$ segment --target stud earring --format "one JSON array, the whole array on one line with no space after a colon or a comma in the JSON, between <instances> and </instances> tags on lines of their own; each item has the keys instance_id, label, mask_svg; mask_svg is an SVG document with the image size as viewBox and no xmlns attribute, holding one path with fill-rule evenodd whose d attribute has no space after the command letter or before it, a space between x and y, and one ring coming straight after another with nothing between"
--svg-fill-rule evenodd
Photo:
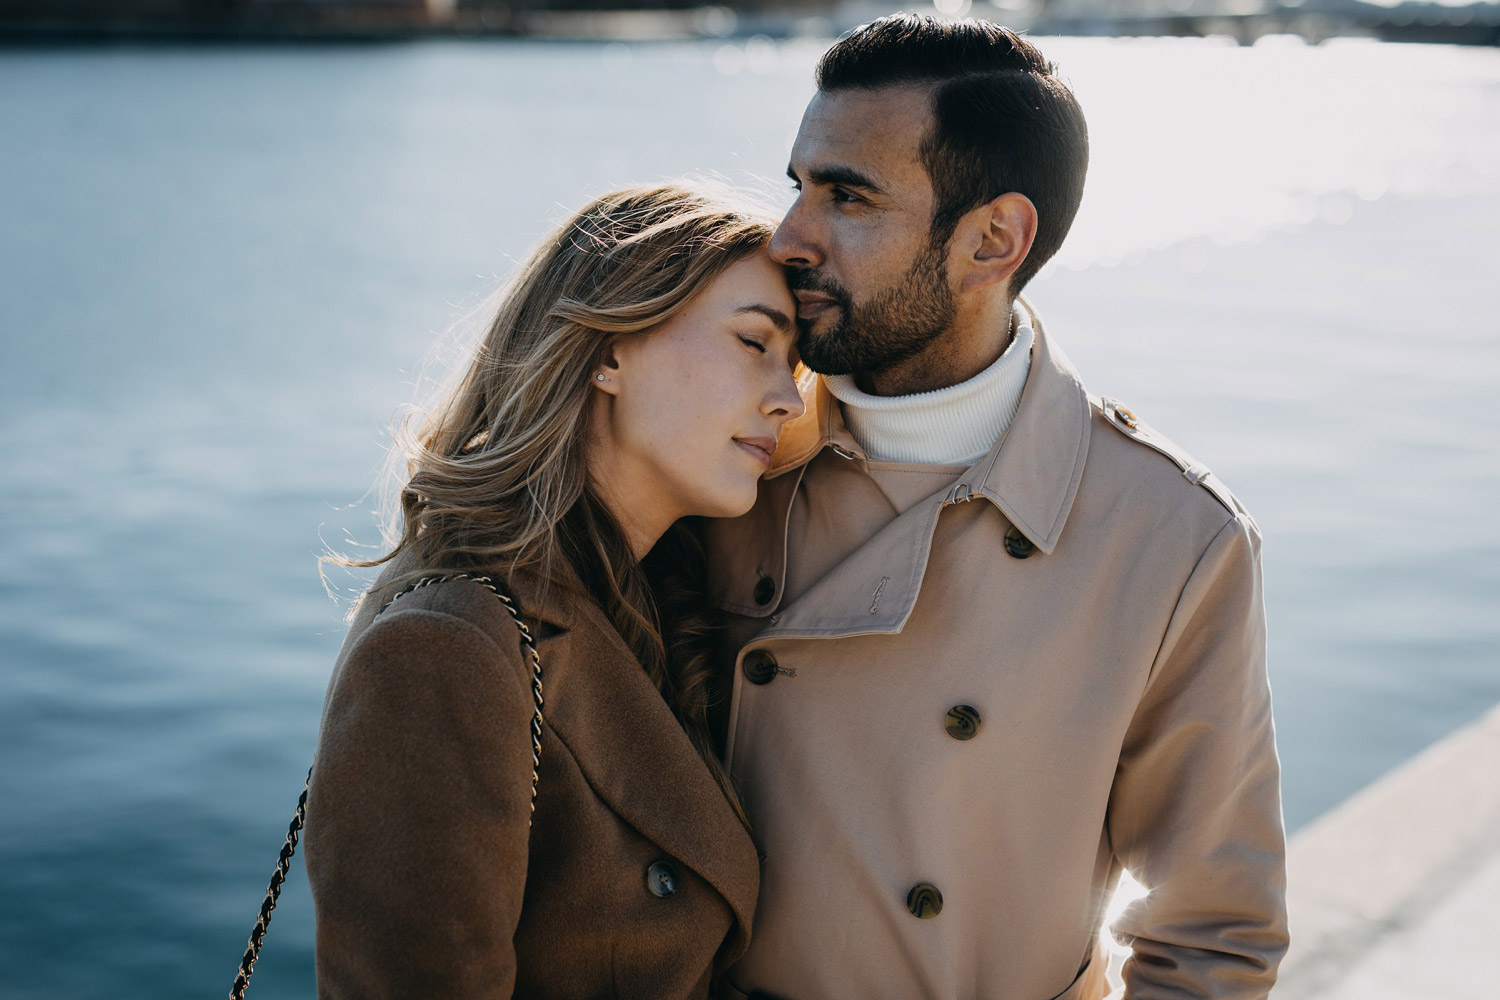
<instances>
[{"instance_id":1,"label":"stud earring","mask_svg":"<svg viewBox=\"0 0 1500 1000\"><path fill-rule=\"evenodd\" d=\"M606 376L602 373L597 373L596 378L598 381L603 382L606 380Z\"/></svg>"}]
</instances>

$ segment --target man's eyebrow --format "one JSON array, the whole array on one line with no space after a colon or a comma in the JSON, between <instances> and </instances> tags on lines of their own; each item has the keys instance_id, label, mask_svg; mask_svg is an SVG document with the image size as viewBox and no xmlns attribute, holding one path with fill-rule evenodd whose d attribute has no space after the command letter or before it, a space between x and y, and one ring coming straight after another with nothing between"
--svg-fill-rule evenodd
<instances>
[{"instance_id":1,"label":"man's eyebrow","mask_svg":"<svg viewBox=\"0 0 1500 1000\"><path fill-rule=\"evenodd\" d=\"M812 183L822 185L837 185L845 187L865 190L877 194L885 194L884 190L870 177L849 166L835 164L811 169L808 173L808 178ZM787 176L795 182L801 183L801 179L790 164L787 169Z\"/></svg>"},{"instance_id":2,"label":"man's eyebrow","mask_svg":"<svg viewBox=\"0 0 1500 1000\"><path fill-rule=\"evenodd\" d=\"M763 315L767 318L783 333L790 333L793 327L792 321L787 314L771 306L757 303L741 306L734 310L734 314L738 315L750 313Z\"/></svg>"}]
</instances>

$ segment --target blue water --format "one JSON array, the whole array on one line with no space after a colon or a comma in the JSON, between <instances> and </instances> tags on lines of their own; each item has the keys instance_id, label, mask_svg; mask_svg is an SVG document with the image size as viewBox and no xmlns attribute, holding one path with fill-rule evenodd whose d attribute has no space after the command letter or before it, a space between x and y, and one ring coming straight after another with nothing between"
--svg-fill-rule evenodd
<instances>
[{"instance_id":1,"label":"blue water","mask_svg":"<svg viewBox=\"0 0 1500 1000\"><path fill-rule=\"evenodd\" d=\"M568 206L614 184L696 171L778 178L822 42L738 48L438 43L337 48L113 48L0 52L0 650L0 995L8 999L208 997L227 988L307 765L346 606L327 597L314 560L326 544L374 543L371 488L396 404L410 399L430 346ZM1096 391L1121 397L1216 468L1254 509L1266 534L1267 595L1289 827L1298 827L1500 699L1500 428L1492 393L1500 373L1500 323L1490 293L1500 260L1500 52L1366 45L1237 49L1202 42L1058 40L1046 47L1072 74L1094 127L1096 165L1074 241L1031 296ZM311 994L311 909L298 871L278 914L252 996Z\"/></svg>"}]
</instances>

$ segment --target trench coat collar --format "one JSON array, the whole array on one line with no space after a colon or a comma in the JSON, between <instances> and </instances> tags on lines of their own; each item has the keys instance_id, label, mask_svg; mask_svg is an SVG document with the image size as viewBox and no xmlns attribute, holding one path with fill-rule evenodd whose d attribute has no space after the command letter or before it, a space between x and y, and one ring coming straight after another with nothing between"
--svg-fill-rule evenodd
<instances>
[{"instance_id":1,"label":"trench coat collar","mask_svg":"<svg viewBox=\"0 0 1500 1000\"><path fill-rule=\"evenodd\" d=\"M552 581L527 573L512 574L509 583L525 617L567 630L538 642L546 701L543 714L549 728L569 750L592 788L619 816L665 852L695 871L727 901L738 922L736 955L747 943L761 876L755 845L668 705L596 601L585 595L581 582L569 566L555 568ZM588 710L581 712L545 689L548 671L586 676Z\"/></svg>"},{"instance_id":2,"label":"trench coat collar","mask_svg":"<svg viewBox=\"0 0 1500 1000\"><path fill-rule=\"evenodd\" d=\"M1090 404L1086 390L1072 362L1050 340L1034 307L1023 296L1017 299L1028 313L1036 336L1030 372L1013 423L999 441L953 485L952 497L962 503L964 497L982 497L993 503L1041 552L1049 554L1055 549L1075 499L1081 480L1089 442ZM767 478L774 478L802 468L826 447L863 460L864 453L846 426L840 407L820 376L808 374L799 385L807 402L805 414L784 429Z\"/></svg>"}]
</instances>

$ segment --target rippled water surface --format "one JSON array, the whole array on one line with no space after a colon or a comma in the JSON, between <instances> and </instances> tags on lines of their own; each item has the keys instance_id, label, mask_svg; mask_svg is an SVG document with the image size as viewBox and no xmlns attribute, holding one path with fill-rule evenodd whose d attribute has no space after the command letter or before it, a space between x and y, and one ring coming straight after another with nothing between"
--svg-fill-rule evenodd
<instances>
[{"instance_id":1,"label":"rippled water surface","mask_svg":"<svg viewBox=\"0 0 1500 1000\"><path fill-rule=\"evenodd\" d=\"M325 542L373 541L369 503L350 509L374 481L393 408L410 397L427 348L566 208L615 183L709 170L786 199L780 176L822 42L725 47L441 43L333 48L0 51L0 409L0 871L0 994L8 999L205 997L226 990L307 765L344 608L326 597L314 563ZM1031 296L1094 390L1122 398L1216 469L1256 512L1266 536L1267 593L1288 821L1294 829L1500 698L1500 423L1493 400L1500 369L1500 323L1492 294L1500 257L1500 52L1420 47L1044 39L1075 84L1091 120L1095 156L1089 191L1072 240ZM252 996L311 994L311 909L296 880L276 920Z\"/></svg>"}]
</instances>

